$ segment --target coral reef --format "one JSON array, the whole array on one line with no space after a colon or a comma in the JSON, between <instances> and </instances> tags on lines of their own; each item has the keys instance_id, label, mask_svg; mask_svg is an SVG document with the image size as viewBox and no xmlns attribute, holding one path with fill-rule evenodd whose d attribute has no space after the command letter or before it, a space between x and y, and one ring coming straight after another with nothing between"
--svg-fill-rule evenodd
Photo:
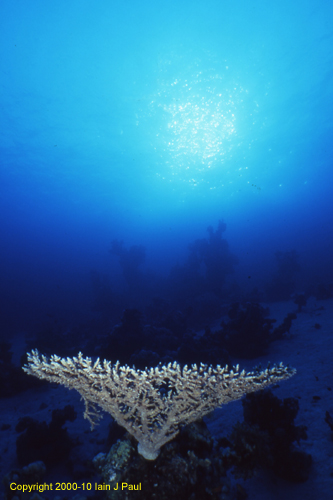
<instances>
[{"instance_id":1,"label":"coral reef","mask_svg":"<svg viewBox=\"0 0 333 500\"><path fill-rule=\"evenodd\" d=\"M68 405L62 410L53 410L51 423L39 422L29 417L21 418L16 427L16 431L21 433L18 438L16 444L18 462L22 466L37 461L42 461L47 465L53 465L63 462L68 456L73 444L68 434L67 429L62 428L67 420L73 422L76 418L76 413L72 406Z\"/></svg>"},{"instance_id":2,"label":"coral reef","mask_svg":"<svg viewBox=\"0 0 333 500\"><path fill-rule=\"evenodd\" d=\"M143 370L137 370L128 366L121 366L118 362L114 365L104 359L102 366L98 358L94 364L90 358L84 358L80 352L78 357L66 359L53 355L49 361L44 355L40 358L37 350L28 355L28 364L23 369L27 374L77 390L85 401L85 416L93 426L101 417L98 411L98 407L111 414L119 425L123 426L138 442L138 452L148 460L155 460L162 446L177 435L181 427L198 419L222 405L240 398L244 395L258 390L294 375L294 370L281 364L262 371L256 369L251 372L239 371L239 367L232 369L202 365L182 368L176 363Z\"/></svg>"},{"instance_id":3,"label":"coral reef","mask_svg":"<svg viewBox=\"0 0 333 500\"><path fill-rule=\"evenodd\" d=\"M108 455L101 453L95 457L94 463L102 478L100 489L105 491L107 496L111 500L119 498L119 494L126 495L128 485L132 485L135 490L135 499L152 500L158 498L162 500L177 498L196 500L227 500L234 498L230 483L221 459L215 449L213 440L204 422L200 421L185 427L174 441L165 445L155 462L147 461L137 454L129 436L113 445ZM123 484L127 485L125 491L121 491Z\"/></svg>"},{"instance_id":4,"label":"coral reef","mask_svg":"<svg viewBox=\"0 0 333 500\"><path fill-rule=\"evenodd\" d=\"M238 262L237 257L229 251L228 242L221 236L226 229L226 224L220 220L216 231L210 226L206 229L210 237L195 240L189 247L189 255L184 265L176 265L171 270L168 282L169 293L179 304L192 303L194 298L208 293L213 293L219 298L223 293L223 286L228 275L234 273L234 267Z\"/></svg>"},{"instance_id":5,"label":"coral reef","mask_svg":"<svg viewBox=\"0 0 333 500\"><path fill-rule=\"evenodd\" d=\"M216 334L220 339L221 344L227 349L230 354L241 358L251 359L261 356L267 352L270 341L270 332L275 321L267 318L268 311L259 304L247 302L243 305L239 303L234 303L231 307L228 313L230 321L221 323L222 329Z\"/></svg>"},{"instance_id":6,"label":"coral reef","mask_svg":"<svg viewBox=\"0 0 333 500\"><path fill-rule=\"evenodd\" d=\"M248 478L258 466L271 469L276 474L284 479L294 482L305 482L309 476L312 462L312 456L294 446L294 442L299 443L301 439L307 439L306 427L293 424L299 409L298 399L292 398L287 398L282 401L272 394L271 390L264 390L256 393L247 395L243 401L244 415L244 422L236 424L230 438L229 446L224 454L226 464L235 464L238 475Z\"/></svg>"},{"instance_id":7,"label":"coral reef","mask_svg":"<svg viewBox=\"0 0 333 500\"><path fill-rule=\"evenodd\" d=\"M233 304L228 311L228 315L230 319L228 322L222 321L221 324L222 329L213 334L211 342L220 348L224 348L232 356L247 359L252 359L267 354L270 343L276 340L282 339L289 331L293 321L297 317L295 313L289 313L284 319L282 324L273 329L273 325L277 320L268 318L269 309L263 307L257 303L247 302L243 304L237 302Z\"/></svg>"},{"instance_id":8,"label":"coral reef","mask_svg":"<svg viewBox=\"0 0 333 500\"><path fill-rule=\"evenodd\" d=\"M46 473L46 469L45 464L41 461L37 461L27 465L21 469L15 469L11 471L3 478L3 482L5 489L5 500L17 499L26 498L27 493L23 493L23 492L19 490L17 491L10 488L10 485L13 483L21 485L22 484L37 485L42 482ZM43 484L41 488L35 488L39 491L43 491Z\"/></svg>"}]
</instances>

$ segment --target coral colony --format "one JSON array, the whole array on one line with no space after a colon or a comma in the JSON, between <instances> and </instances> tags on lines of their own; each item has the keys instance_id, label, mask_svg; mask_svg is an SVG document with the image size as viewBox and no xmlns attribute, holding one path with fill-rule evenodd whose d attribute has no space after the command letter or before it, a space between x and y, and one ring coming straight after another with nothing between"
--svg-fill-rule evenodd
<instances>
[{"instance_id":1,"label":"coral colony","mask_svg":"<svg viewBox=\"0 0 333 500\"><path fill-rule=\"evenodd\" d=\"M220 406L239 399L246 394L254 392L292 376L297 371L282 364L262 370L255 369L251 372L239 371L239 365L230 370L227 366L223 368L218 365L214 367L202 364L182 367L176 362L143 370L139 370L104 360L102 364L98 358L95 363L89 358L84 358L81 353L76 357L64 359L54 355L49 360L35 350L28 354L28 363L23 369L28 374L78 391L84 400L85 406L84 416L88 419L93 427L101 417L97 407L108 413L138 441L138 451L146 460L155 460L164 444L172 440L178 433L181 427L199 419Z\"/></svg>"}]
</instances>

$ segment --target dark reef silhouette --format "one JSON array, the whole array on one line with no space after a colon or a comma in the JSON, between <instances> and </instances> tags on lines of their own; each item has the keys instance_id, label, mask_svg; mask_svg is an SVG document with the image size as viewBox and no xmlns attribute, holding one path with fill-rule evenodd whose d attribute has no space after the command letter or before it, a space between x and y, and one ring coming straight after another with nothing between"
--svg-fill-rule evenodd
<instances>
[{"instance_id":1,"label":"dark reef silhouette","mask_svg":"<svg viewBox=\"0 0 333 500\"><path fill-rule=\"evenodd\" d=\"M120 287L116 286L111 276L95 270L90 271L91 314L88 320L69 325L52 315L47 315L34 334L29 336L26 344L28 350L36 348L47 355L74 356L80 351L93 358L109 359L141 369L175 361L181 364L235 365L238 359L252 359L268 354L274 341L287 341L296 315L306 312L309 298L313 294L319 301L332 297L332 285L318 284L301 293L297 285L297 276L300 270L299 255L296 251L276 252L276 272L264 290L257 287L246 293L231 279L239 259L232 253L224 236L226 224L220 220L216 229L208 226L206 238L197 239L190 244L185 261L172 266L169 273L162 277L146 268L146 248L141 245L126 246L123 241L113 240L109 252L119 265L122 283ZM18 422L17 454L19 465L29 467L15 472L22 478L29 470L32 477L43 477L64 460L72 477L97 474L103 475L109 459L121 452L126 459L120 476L137 483L138 473L147 474L159 481L165 481L165 499L170 495L180 495L185 498L219 498L222 488L233 496L226 473L232 466L241 477L249 477L257 467L268 468L284 479L296 482L306 481L311 469L311 456L298 450L294 443L306 438L306 428L293 424L298 411L298 400L291 398L280 401L268 391L246 397L244 401L244 422L238 423L230 436L213 440L204 422L198 422L184 428L176 439L167 445L161 454L159 465L162 475L137 456L133 442L115 423L111 424L107 446L112 448L107 456L105 446L100 446L105 458L94 465L71 461L71 452L75 444L64 427L66 420L75 420L74 409L54 410L50 424L36 421L28 417ZM11 345L4 340L0 346L0 397L7 397L43 382L27 376L12 362ZM279 326L271 315L266 303L291 299L295 305ZM170 489L170 477L178 477L178 484ZM325 421L333 428L331 415L327 412ZM245 497L246 492L239 490L237 498ZM2 430L10 430L11 425L5 423ZM30 469L31 462L43 464ZM320 329L320 324L316 323L313 328ZM144 498L150 498L146 490ZM210 494L204 493L209 486Z\"/></svg>"},{"instance_id":2,"label":"dark reef silhouette","mask_svg":"<svg viewBox=\"0 0 333 500\"><path fill-rule=\"evenodd\" d=\"M294 250L283 252L279 251L275 253L276 263L277 268L271 283L267 285L266 292L267 300L273 302L289 300L292 293L294 293L296 285L295 283L296 277L301 268L299 261L301 256Z\"/></svg>"}]
</instances>

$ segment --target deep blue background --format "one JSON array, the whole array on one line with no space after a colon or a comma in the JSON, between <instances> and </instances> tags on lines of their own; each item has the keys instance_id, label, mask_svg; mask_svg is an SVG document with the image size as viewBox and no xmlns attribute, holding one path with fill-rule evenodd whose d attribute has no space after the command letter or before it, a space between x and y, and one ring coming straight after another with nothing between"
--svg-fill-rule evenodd
<instances>
[{"instance_id":1,"label":"deep blue background","mask_svg":"<svg viewBox=\"0 0 333 500\"><path fill-rule=\"evenodd\" d=\"M84 319L91 306L90 270L107 275L115 290L123 285L118 260L108 253L112 239L123 240L126 246L143 245L147 248L146 267L166 276L173 265L186 259L188 243L206 236L207 225L217 226L219 218L227 222L226 240L240 261L233 279L245 292L255 286L264 287L275 267L274 252L297 250L302 268L297 285L299 293L309 285L333 280L332 252L333 234L332 184L333 74L333 3L326 0L297 1L283 0L175 1L48 0L2 0L0 8L1 107L0 170L0 252L1 274L0 292L2 333L31 328L47 314Z\"/></svg>"}]
</instances>

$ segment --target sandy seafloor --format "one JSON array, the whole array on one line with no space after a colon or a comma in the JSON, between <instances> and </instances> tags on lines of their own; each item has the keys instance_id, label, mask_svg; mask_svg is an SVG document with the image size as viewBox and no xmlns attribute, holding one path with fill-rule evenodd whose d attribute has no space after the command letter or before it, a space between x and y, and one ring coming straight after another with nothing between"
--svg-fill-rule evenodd
<instances>
[{"instance_id":1,"label":"sandy seafloor","mask_svg":"<svg viewBox=\"0 0 333 500\"><path fill-rule=\"evenodd\" d=\"M297 374L274 389L274 394L280 398L295 397L299 400L300 408L295 424L307 426L308 440L300 442L300 449L312 454L313 464L309 479L304 483L292 483L285 481L266 471L259 471L256 476L245 481L237 480L248 491L248 500L297 500L320 500L333 499L333 445L332 432L324 420L326 409L333 416L333 300L317 301L311 297L304 312L298 314L292 325L291 337L271 344L269 355L250 361L240 362L241 368L249 369L260 362L264 367L268 361L289 364L297 369ZM52 410L73 403L77 412L77 419L74 423L67 422L66 426L71 437L78 438L80 444L72 449L72 457L78 456L92 459L101 449L101 444L106 438L110 419L107 414L92 433L88 423L82 416L83 405L78 394L60 387L51 385L38 389L32 389L11 398L0 399L0 428L5 424L11 424L10 430L0 431L0 474L1 478L11 470L19 467L16 458L16 440L18 435L14 429L20 417L29 416L41 421L50 422ZM243 421L242 403L238 401L217 410L206 421L212 434L216 436L228 435L237 420ZM276 318L279 325L288 312L296 312L297 308L292 301L270 305L270 318ZM67 481L72 479L59 467L46 477L46 482ZM17 360L24 351L24 343L20 335L12 348ZM52 498L52 494L41 494L41 498ZM321 324L321 330L314 327L315 323ZM44 409L40 409L42 403L48 406ZM321 399L312 399L316 395ZM73 493L67 497L75 497ZM24 497L30 498L31 494Z\"/></svg>"}]
</instances>

